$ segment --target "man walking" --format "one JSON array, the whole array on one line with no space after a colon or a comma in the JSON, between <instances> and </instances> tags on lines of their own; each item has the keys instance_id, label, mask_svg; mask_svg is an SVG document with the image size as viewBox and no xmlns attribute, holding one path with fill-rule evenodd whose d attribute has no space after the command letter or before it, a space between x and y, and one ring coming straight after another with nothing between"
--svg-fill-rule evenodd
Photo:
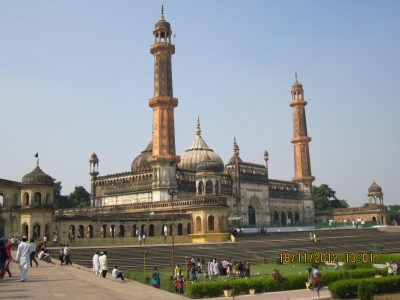
<instances>
[{"instance_id":1,"label":"man walking","mask_svg":"<svg viewBox=\"0 0 400 300\"><path fill-rule=\"evenodd\" d=\"M99 257L99 253L98 251L94 254L93 259L93 270L96 276L101 276L100 265Z\"/></svg>"},{"instance_id":2,"label":"man walking","mask_svg":"<svg viewBox=\"0 0 400 300\"><path fill-rule=\"evenodd\" d=\"M26 281L28 278L28 269L30 258L30 245L31 244L27 243L28 238L25 236L23 236L22 241L19 245L17 251L16 258L16 262L19 263L21 279L19 280L22 282Z\"/></svg>"},{"instance_id":3,"label":"man walking","mask_svg":"<svg viewBox=\"0 0 400 300\"><path fill-rule=\"evenodd\" d=\"M106 275L108 271L108 267L107 252L105 251L100 253L99 261L100 263L100 267L102 274L101 274L103 278L106 278Z\"/></svg>"}]
</instances>

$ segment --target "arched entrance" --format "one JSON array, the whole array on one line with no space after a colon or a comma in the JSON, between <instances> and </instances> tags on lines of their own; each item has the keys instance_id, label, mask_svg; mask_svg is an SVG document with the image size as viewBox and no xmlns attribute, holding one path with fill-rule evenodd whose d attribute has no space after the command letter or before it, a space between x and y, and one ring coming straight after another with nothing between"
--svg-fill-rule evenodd
<instances>
[{"instance_id":1,"label":"arched entrance","mask_svg":"<svg viewBox=\"0 0 400 300\"><path fill-rule=\"evenodd\" d=\"M102 225L101 230L101 236L102 238L106 238L107 236L107 225Z\"/></svg>"},{"instance_id":2,"label":"arched entrance","mask_svg":"<svg viewBox=\"0 0 400 300\"><path fill-rule=\"evenodd\" d=\"M281 212L281 226L285 226L287 225L286 214L283 212Z\"/></svg>"},{"instance_id":3,"label":"arched entrance","mask_svg":"<svg viewBox=\"0 0 400 300\"><path fill-rule=\"evenodd\" d=\"M196 232L200 232L201 230L201 218L202 217L198 216L196 218L196 224L195 229L196 227Z\"/></svg>"},{"instance_id":4,"label":"arched entrance","mask_svg":"<svg viewBox=\"0 0 400 300\"><path fill-rule=\"evenodd\" d=\"M5 234L5 222L0 216L0 236L4 236Z\"/></svg>"},{"instance_id":5,"label":"arched entrance","mask_svg":"<svg viewBox=\"0 0 400 300\"><path fill-rule=\"evenodd\" d=\"M119 228L118 238L119 237L125 237L125 232L124 225L120 225Z\"/></svg>"},{"instance_id":6,"label":"arched entrance","mask_svg":"<svg viewBox=\"0 0 400 300\"><path fill-rule=\"evenodd\" d=\"M295 212L295 224L298 224L300 221L300 216L298 212Z\"/></svg>"},{"instance_id":7,"label":"arched entrance","mask_svg":"<svg viewBox=\"0 0 400 300\"><path fill-rule=\"evenodd\" d=\"M288 224L289 226L293 226L294 225L294 221L292 212L289 212L288 215Z\"/></svg>"},{"instance_id":8,"label":"arched entrance","mask_svg":"<svg viewBox=\"0 0 400 300\"><path fill-rule=\"evenodd\" d=\"M69 233L68 235L70 240L74 240L75 238L75 227L74 225L70 225L69 229Z\"/></svg>"},{"instance_id":9,"label":"arched entrance","mask_svg":"<svg viewBox=\"0 0 400 300\"><path fill-rule=\"evenodd\" d=\"M78 238L84 238L84 227L83 225L79 225L78 228Z\"/></svg>"},{"instance_id":10,"label":"arched entrance","mask_svg":"<svg viewBox=\"0 0 400 300\"><path fill-rule=\"evenodd\" d=\"M279 213L276 211L275 210L273 217L273 224L277 226L279 226Z\"/></svg>"},{"instance_id":11,"label":"arched entrance","mask_svg":"<svg viewBox=\"0 0 400 300\"><path fill-rule=\"evenodd\" d=\"M50 224L46 224L45 226L45 230L44 237L45 235L48 239L50 235Z\"/></svg>"},{"instance_id":12,"label":"arched entrance","mask_svg":"<svg viewBox=\"0 0 400 300\"><path fill-rule=\"evenodd\" d=\"M41 205L41 194L40 192L36 192L34 195L34 207L40 207Z\"/></svg>"},{"instance_id":13,"label":"arched entrance","mask_svg":"<svg viewBox=\"0 0 400 300\"><path fill-rule=\"evenodd\" d=\"M208 216L208 231L214 231L214 217L215 216L212 215Z\"/></svg>"},{"instance_id":14,"label":"arched entrance","mask_svg":"<svg viewBox=\"0 0 400 300\"><path fill-rule=\"evenodd\" d=\"M25 224L22 224L22 235L28 237L29 237L29 227L27 223L23 223Z\"/></svg>"},{"instance_id":15,"label":"arched entrance","mask_svg":"<svg viewBox=\"0 0 400 300\"><path fill-rule=\"evenodd\" d=\"M180 222L178 225L178 226L177 232L178 230L177 234L180 236L183 235L183 226Z\"/></svg>"},{"instance_id":16,"label":"arched entrance","mask_svg":"<svg viewBox=\"0 0 400 300\"><path fill-rule=\"evenodd\" d=\"M150 224L149 227L149 236L152 236L150 237L154 236L154 224Z\"/></svg>"},{"instance_id":17,"label":"arched entrance","mask_svg":"<svg viewBox=\"0 0 400 300\"><path fill-rule=\"evenodd\" d=\"M33 238L36 239L40 237L41 235L41 229L39 224L37 222L33 227Z\"/></svg>"},{"instance_id":18,"label":"arched entrance","mask_svg":"<svg viewBox=\"0 0 400 300\"><path fill-rule=\"evenodd\" d=\"M249 226L255 226L256 224L256 215L254 207L251 205L249 205L248 208L248 222Z\"/></svg>"},{"instance_id":19,"label":"arched entrance","mask_svg":"<svg viewBox=\"0 0 400 300\"><path fill-rule=\"evenodd\" d=\"M87 231L86 232L87 238L93 238L93 227L92 225L88 225L87 227Z\"/></svg>"}]
</instances>

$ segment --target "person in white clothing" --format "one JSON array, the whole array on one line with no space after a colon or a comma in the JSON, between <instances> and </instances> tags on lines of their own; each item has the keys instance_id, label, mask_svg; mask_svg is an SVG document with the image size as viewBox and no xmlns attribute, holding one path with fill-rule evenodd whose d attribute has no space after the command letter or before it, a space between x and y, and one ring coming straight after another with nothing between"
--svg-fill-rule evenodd
<instances>
[{"instance_id":1,"label":"person in white clothing","mask_svg":"<svg viewBox=\"0 0 400 300\"><path fill-rule=\"evenodd\" d=\"M96 275L100 277L101 275L100 264L99 257L99 253L98 251L94 254L93 259L93 271Z\"/></svg>"},{"instance_id":2,"label":"person in white clothing","mask_svg":"<svg viewBox=\"0 0 400 300\"><path fill-rule=\"evenodd\" d=\"M19 263L20 271L20 281L23 282L27 280L28 278L28 270L30 259L30 244L26 242L28 240L26 236L23 236L22 241L19 245L17 251L16 258L16 262Z\"/></svg>"},{"instance_id":3,"label":"person in white clothing","mask_svg":"<svg viewBox=\"0 0 400 300\"><path fill-rule=\"evenodd\" d=\"M106 251L100 253L99 261L100 263L100 269L102 273L103 274L101 274L103 278L106 278L106 276L108 269L108 264L107 255Z\"/></svg>"},{"instance_id":4,"label":"person in white clothing","mask_svg":"<svg viewBox=\"0 0 400 300\"><path fill-rule=\"evenodd\" d=\"M118 269L118 265L117 267L116 265L112 271L112 274L113 278L117 279L118 278L122 278L120 279L125 280L123 276L123 273Z\"/></svg>"}]
</instances>

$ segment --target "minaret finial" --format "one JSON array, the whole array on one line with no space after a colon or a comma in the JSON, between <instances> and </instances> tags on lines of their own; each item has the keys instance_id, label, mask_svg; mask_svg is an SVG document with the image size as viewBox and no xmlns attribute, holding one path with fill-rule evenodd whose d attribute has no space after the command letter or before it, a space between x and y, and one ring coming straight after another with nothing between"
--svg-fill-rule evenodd
<instances>
[{"instance_id":1,"label":"minaret finial","mask_svg":"<svg viewBox=\"0 0 400 300\"><path fill-rule=\"evenodd\" d=\"M161 9L161 18L164 19L164 7L162 4Z\"/></svg>"},{"instance_id":2,"label":"minaret finial","mask_svg":"<svg viewBox=\"0 0 400 300\"><path fill-rule=\"evenodd\" d=\"M295 72L295 81L297 84L298 81L297 72Z\"/></svg>"},{"instance_id":3,"label":"minaret finial","mask_svg":"<svg viewBox=\"0 0 400 300\"><path fill-rule=\"evenodd\" d=\"M197 136L201 136L200 121L199 116L198 114L197 119L196 134Z\"/></svg>"},{"instance_id":4,"label":"minaret finial","mask_svg":"<svg viewBox=\"0 0 400 300\"><path fill-rule=\"evenodd\" d=\"M234 142L233 149L234 155L239 156L239 147L236 142L236 138L234 134Z\"/></svg>"}]
</instances>

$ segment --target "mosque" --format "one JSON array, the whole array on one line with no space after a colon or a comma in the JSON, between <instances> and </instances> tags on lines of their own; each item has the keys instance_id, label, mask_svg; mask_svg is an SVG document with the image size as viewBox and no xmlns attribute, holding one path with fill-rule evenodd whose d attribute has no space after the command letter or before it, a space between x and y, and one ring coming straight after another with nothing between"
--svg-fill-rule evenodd
<instances>
[{"instance_id":1,"label":"mosque","mask_svg":"<svg viewBox=\"0 0 400 300\"><path fill-rule=\"evenodd\" d=\"M140 232L145 232L148 237L170 234L188 236L192 242L219 241L227 240L230 220L239 220L247 227L292 226L315 223L315 216L312 195L312 177L309 150L310 137L307 132L304 91L301 83L296 79L291 88L290 106L293 114L293 136L291 140L294 151L294 177L287 181L271 179L268 172L268 151L262 152L264 163L252 163L241 160L238 143L234 139L232 156L226 164L216 152L208 146L202 135L199 118L194 129L194 138L190 147L178 156L175 149L174 110L178 105L178 100L173 94L171 59L176 47L171 43L171 27L162 14L153 31L154 41L149 50L154 57L154 92L148 103L153 112L152 136L148 145L133 161L128 172L103 175L99 174L99 159L94 152L90 158L91 206L87 208L57 210L54 205L54 179L43 171L38 164L33 171L23 176L21 182L0 179L0 194L3 199L0 215L0 234L10 235L47 236L50 240L71 237L84 239L124 237L134 237Z\"/></svg>"}]
</instances>

